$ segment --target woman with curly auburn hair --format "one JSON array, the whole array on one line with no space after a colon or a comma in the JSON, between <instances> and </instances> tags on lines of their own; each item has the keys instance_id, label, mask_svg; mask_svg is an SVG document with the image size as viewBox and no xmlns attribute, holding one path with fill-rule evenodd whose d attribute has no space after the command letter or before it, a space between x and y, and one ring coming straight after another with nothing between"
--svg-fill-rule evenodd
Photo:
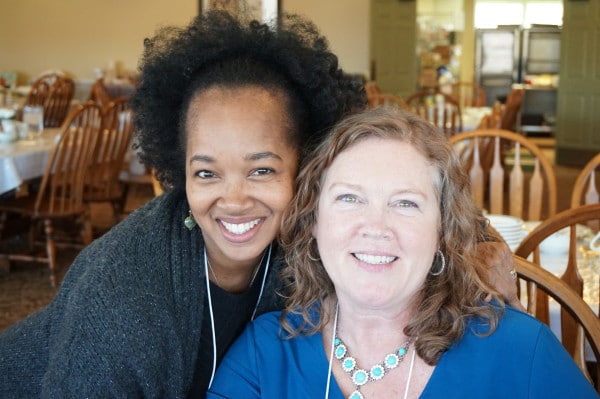
<instances>
[{"instance_id":1,"label":"woman with curly auburn hair","mask_svg":"<svg viewBox=\"0 0 600 399\"><path fill-rule=\"evenodd\" d=\"M487 281L488 268L476 258L478 243L486 236L485 224L471 199L468 179L451 147L435 127L413 114L379 107L343 119L300 170L295 197L284 218L280 237L287 265L282 272L288 293L285 311L267 313L253 321L223 359L207 397L212 398L372 398L376 397L413 398L531 398L598 397L591 385L547 326L504 302ZM488 292L493 292L493 301L487 301Z\"/></svg>"}]
</instances>

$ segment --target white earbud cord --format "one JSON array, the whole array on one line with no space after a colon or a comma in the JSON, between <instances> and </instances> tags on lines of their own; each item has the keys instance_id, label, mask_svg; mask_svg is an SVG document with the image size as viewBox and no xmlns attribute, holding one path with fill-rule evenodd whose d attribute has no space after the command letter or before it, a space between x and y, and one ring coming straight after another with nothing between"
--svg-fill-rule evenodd
<instances>
[{"instance_id":1,"label":"white earbud cord","mask_svg":"<svg viewBox=\"0 0 600 399\"><path fill-rule=\"evenodd\" d=\"M209 310L211 325L211 331L213 347L213 363L210 381L209 380L208 390L212 386L217 366L217 349L215 327L214 317L211 292L209 280L208 260L205 246L203 252L204 257L205 281L207 289ZM258 307L262 297L270 264L272 244L269 244L268 251L267 262L261 285L259 296L250 320L254 320ZM262 257L261 262L258 266L260 269L262 262Z\"/></svg>"}]
</instances>

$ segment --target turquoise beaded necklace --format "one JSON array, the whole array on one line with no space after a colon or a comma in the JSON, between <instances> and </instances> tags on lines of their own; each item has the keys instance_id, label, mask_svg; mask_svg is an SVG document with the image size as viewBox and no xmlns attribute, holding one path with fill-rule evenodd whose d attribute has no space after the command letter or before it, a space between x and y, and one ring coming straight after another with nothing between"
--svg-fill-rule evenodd
<instances>
[{"instance_id":1,"label":"turquoise beaded necklace","mask_svg":"<svg viewBox=\"0 0 600 399\"><path fill-rule=\"evenodd\" d=\"M347 347L344 343L338 336L336 328L334 342L334 355L341 363L342 369L351 376L352 381L355 386L355 390L348 396L348 399L365 399L359 389L368 382L380 380L385 376L387 371L395 368L405 359L409 347L413 340L411 337L399 348L394 352L386 355L383 360L370 368L370 372L359 367L355 358L349 355Z\"/></svg>"}]
</instances>

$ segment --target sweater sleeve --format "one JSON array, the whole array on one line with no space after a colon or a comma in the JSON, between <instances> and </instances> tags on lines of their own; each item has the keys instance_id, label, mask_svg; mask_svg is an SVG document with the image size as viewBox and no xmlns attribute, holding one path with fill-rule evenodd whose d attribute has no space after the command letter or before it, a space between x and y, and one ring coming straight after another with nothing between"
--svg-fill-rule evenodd
<instances>
[{"instance_id":1,"label":"sweater sleeve","mask_svg":"<svg viewBox=\"0 0 600 399\"><path fill-rule=\"evenodd\" d=\"M42 381L42 397L67 397L75 391L81 397L94 396L100 393L110 397L158 397L167 393L162 391L180 385L169 378L182 375L181 370L169 368L182 363L180 350L183 346L174 328L175 322L168 313L164 299L157 298L152 291L144 292L143 286L149 287L153 273L143 274L139 272L113 273L114 268L105 268L96 266L102 264L111 264L124 269L131 267L130 263L120 261L118 252L111 254L100 254L93 251L83 263L96 259L95 266L74 263L73 267L89 267L88 271L68 291L64 310L55 322L49 343L49 360L47 370ZM170 367L160 367L168 363Z\"/></svg>"},{"instance_id":2,"label":"sweater sleeve","mask_svg":"<svg viewBox=\"0 0 600 399\"><path fill-rule=\"evenodd\" d=\"M123 222L84 249L71 266L56 297L48 307L15 325L0 336L0 358L11 360L0 365L0 397L186 397L199 342L202 305L199 279L189 277L198 270L191 266L199 262L196 248L190 243L199 240L180 227L185 213L179 199L173 197L168 200L158 199L132 214ZM177 235L184 230L188 236L185 242Z\"/></svg>"}]
</instances>

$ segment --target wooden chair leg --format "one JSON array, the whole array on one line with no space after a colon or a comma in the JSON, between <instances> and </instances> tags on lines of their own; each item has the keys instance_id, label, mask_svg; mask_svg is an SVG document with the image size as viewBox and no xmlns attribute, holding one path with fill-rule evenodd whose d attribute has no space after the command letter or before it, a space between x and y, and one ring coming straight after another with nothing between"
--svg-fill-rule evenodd
<instances>
[{"instance_id":1,"label":"wooden chair leg","mask_svg":"<svg viewBox=\"0 0 600 399\"><path fill-rule=\"evenodd\" d=\"M81 217L79 222L81 227L80 233L80 237L82 242L85 247L92 242L93 238L93 232L90 212L88 207L85 212Z\"/></svg>"},{"instance_id":2,"label":"wooden chair leg","mask_svg":"<svg viewBox=\"0 0 600 399\"><path fill-rule=\"evenodd\" d=\"M121 203L121 200L112 200L111 203L113 215L113 225L115 225L119 223L121 219L121 216L123 212L123 208L124 208Z\"/></svg>"},{"instance_id":3,"label":"wooden chair leg","mask_svg":"<svg viewBox=\"0 0 600 399\"><path fill-rule=\"evenodd\" d=\"M0 212L0 238L2 238L4 229L6 224L7 217L7 213L5 212Z\"/></svg>"},{"instance_id":4,"label":"wooden chair leg","mask_svg":"<svg viewBox=\"0 0 600 399\"><path fill-rule=\"evenodd\" d=\"M46 237L46 250L48 259L48 263L50 272L50 282L52 287L56 287L56 250L55 243L53 235L53 228L51 220L47 219L44 222L44 229Z\"/></svg>"}]
</instances>

